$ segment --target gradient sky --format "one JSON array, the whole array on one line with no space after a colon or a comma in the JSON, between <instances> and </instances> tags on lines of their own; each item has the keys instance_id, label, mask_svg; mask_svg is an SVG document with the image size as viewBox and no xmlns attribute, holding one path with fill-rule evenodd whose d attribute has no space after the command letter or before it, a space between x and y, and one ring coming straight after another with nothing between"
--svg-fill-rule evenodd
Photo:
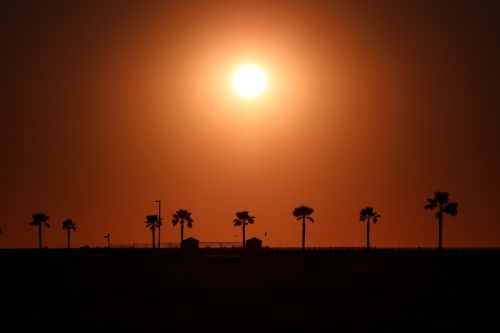
<instances>
[{"instance_id":1,"label":"gradient sky","mask_svg":"<svg viewBox=\"0 0 500 333\"><path fill-rule=\"evenodd\" d=\"M358 214L361 207L371 204L383 217L372 230L372 246L436 246L438 226L433 214L422 207L435 190L449 191L451 199L459 202L459 216L444 219L444 246L500 246L500 224L498 220L500 155L499 114L500 11L495 1L343 1L328 4L324 1L135 1L3 1L0 5L0 91L0 211L0 247L37 247L37 231L28 225L34 212L48 213L53 228L44 231L44 243L50 247L64 247L66 235L60 226L65 218L75 219L79 230L73 237L74 245L105 246L104 234L110 232L114 244L148 243L152 234L144 227L145 216L157 212L154 200L162 199L166 221L161 240L176 243L180 231L169 224L170 215L179 208L191 210L195 223L185 234L206 241L240 241L241 230L231 226L236 210L249 210L257 219L247 230L247 237L257 236L270 246L300 246L300 223L292 218L292 208L304 203L314 208L316 223L307 225L307 246L364 246L366 235ZM270 78L270 88L260 100L249 102L236 97L229 87L230 74L238 64L252 61L264 67Z\"/></svg>"}]
</instances>

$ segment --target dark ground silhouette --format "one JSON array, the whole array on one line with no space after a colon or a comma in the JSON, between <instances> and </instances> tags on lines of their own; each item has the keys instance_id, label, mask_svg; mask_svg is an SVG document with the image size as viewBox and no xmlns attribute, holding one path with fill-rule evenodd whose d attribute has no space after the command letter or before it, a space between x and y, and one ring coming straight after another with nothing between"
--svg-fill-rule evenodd
<instances>
[{"instance_id":1,"label":"dark ground silhouette","mask_svg":"<svg viewBox=\"0 0 500 333\"><path fill-rule=\"evenodd\" d=\"M52 331L56 330L85 331L95 330L126 331L181 331L238 332L302 330L307 332L322 331L354 332L381 329L386 332L417 332L433 330L448 332L467 330L473 331L490 326L497 327L497 302L500 296L500 274L498 270L500 251L496 250L373 250L369 253L364 250L296 251L263 250L256 254L234 249L203 249L192 254L175 249L76 249L72 250L1 250L2 323L15 325L18 331L32 329Z\"/></svg>"}]
</instances>

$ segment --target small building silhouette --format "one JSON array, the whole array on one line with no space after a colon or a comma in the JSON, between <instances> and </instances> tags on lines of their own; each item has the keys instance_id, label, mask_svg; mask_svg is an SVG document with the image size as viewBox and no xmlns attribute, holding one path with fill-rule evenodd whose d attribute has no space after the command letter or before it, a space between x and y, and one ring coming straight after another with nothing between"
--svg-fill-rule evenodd
<instances>
[{"instance_id":1,"label":"small building silhouette","mask_svg":"<svg viewBox=\"0 0 500 333\"><path fill-rule=\"evenodd\" d=\"M246 241L246 248L249 249L261 249L262 247L262 240L258 238L254 237L249 239Z\"/></svg>"},{"instance_id":2,"label":"small building silhouette","mask_svg":"<svg viewBox=\"0 0 500 333\"><path fill-rule=\"evenodd\" d=\"M184 249L192 250L193 249L198 249L199 247L199 240L196 239L192 237L190 237L188 238L183 240L181 244L181 248Z\"/></svg>"}]
</instances>

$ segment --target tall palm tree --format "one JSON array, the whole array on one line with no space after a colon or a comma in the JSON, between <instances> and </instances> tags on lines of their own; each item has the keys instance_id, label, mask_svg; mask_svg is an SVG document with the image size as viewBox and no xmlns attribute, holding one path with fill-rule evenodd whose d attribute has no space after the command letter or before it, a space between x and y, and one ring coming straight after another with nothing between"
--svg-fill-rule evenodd
<instances>
[{"instance_id":1,"label":"tall palm tree","mask_svg":"<svg viewBox=\"0 0 500 333\"><path fill-rule=\"evenodd\" d=\"M155 246L155 231L158 226L158 215L147 215L146 218L146 227L150 229L152 232L152 247L154 250Z\"/></svg>"},{"instance_id":2,"label":"tall palm tree","mask_svg":"<svg viewBox=\"0 0 500 333\"><path fill-rule=\"evenodd\" d=\"M73 220L69 219L66 219L62 224L63 230L67 230L67 248L70 249L70 235L71 231L76 231L76 224Z\"/></svg>"},{"instance_id":3,"label":"tall palm tree","mask_svg":"<svg viewBox=\"0 0 500 333\"><path fill-rule=\"evenodd\" d=\"M244 248L246 247L246 242L245 233L246 225L251 224L253 224L255 220L255 217L250 215L248 211L240 211L236 213L236 218L233 222L235 227L236 226L242 226L243 249Z\"/></svg>"},{"instance_id":4,"label":"tall palm tree","mask_svg":"<svg viewBox=\"0 0 500 333\"><path fill-rule=\"evenodd\" d=\"M307 206L303 205L302 205L298 207L296 207L293 211L293 216L298 220L302 220L302 248L303 252L305 249L305 245L306 225L306 219L314 223L314 219L310 216L314 211L313 209Z\"/></svg>"},{"instance_id":5,"label":"tall palm tree","mask_svg":"<svg viewBox=\"0 0 500 333\"><path fill-rule=\"evenodd\" d=\"M366 221L367 229L367 250L370 250L370 221L372 220L375 225L380 217L381 219L381 215L374 211L375 210L371 207L366 207L360 210L360 221L362 222Z\"/></svg>"},{"instance_id":6,"label":"tall palm tree","mask_svg":"<svg viewBox=\"0 0 500 333\"><path fill-rule=\"evenodd\" d=\"M161 236L160 232L161 230L162 222L162 218L160 217L158 217L157 225L158 233L158 237L157 248L160 248L161 244L160 246L161 238L160 238Z\"/></svg>"},{"instance_id":7,"label":"tall palm tree","mask_svg":"<svg viewBox=\"0 0 500 333\"><path fill-rule=\"evenodd\" d=\"M184 209L180 209L175 213L173 214L172 219L172 223L174 227L178 224L180 224L181 232L181 246L184 239L184 224L186 223L188 228L191 228L194 222L191 216L190 212Z\"/></svg>"},{"instance_id":8,"label":"tall palm tree","mask_svg":"<svg viewBox=\"0 0 500 333\"><path fill-rule=\"evenodd\" d=\"M162 247L161 246L161 228L162 224L161 211L161 200L155 200L156 203L158 203L158 223L157 221L158 227L158 248Z\"/></svg>"},{"instance_id":9,"label":"tall palm tree","mask_svg":"<svg viewBox=\"0 0 500 333\"><path fill-rule=\"evenodd\" d=\"M427 199L428 203L424 207L425 209L432 210L439 208L435 215L438 219L439 223L439 232L438 249L441 250L442 248L442 236L443 220L444 214L448 214L452 216L456 216L458 212L458 203L449 201L449 192L434 192L434 198Z\"/></svg>"},{"instance_id":10,"label":"tall palm tree","mask_svg":"<svg viewBox=\"0 0 500 333\"><path fill-rule=\"evenodd\" d=\"M28 224L31 226L38 226L38 230L39 246L40 250L42 247L42 225L48 228L51 226L47 223L47 222L49 218L50 217L43 213L37 213L32 215L32 221Z\"/></svg>"}]
</instances>

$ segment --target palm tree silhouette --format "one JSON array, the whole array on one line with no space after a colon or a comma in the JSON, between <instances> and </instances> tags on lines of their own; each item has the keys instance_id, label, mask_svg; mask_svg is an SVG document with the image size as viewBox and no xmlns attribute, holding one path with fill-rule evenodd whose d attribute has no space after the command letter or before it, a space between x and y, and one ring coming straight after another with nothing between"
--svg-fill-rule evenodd
<instances>
[{"instance_id":1,"label":"palm tree silhouette","mask_svg":"<svg viewBox=\"0 0 500 333\"><path fill-rule=\"evenodd\" d=\"M314 222L313 217L312 219L311 215L314 211L313 209L307 206L303 205L302 205L298 207L296 207L293 211L293 216L298 220L302 220L302 251L306 250L305 249L305 245L306 225L306 219L312 222Z\"/></svg>"},{"instance_id":2,"label":"palm tree silhouette","mask_svg":"<svg viewBox=\"0 0 500 333\"><path fill-rule=\"evenodd\" d=\"M163 218L159 217L157 223L158 235L158 239L157 248L160 248L161 245L160 244L161 238L160 240L161 235L160 234L162 223L162 219Z\"/></svg>"},{"instance_id":3,"label":"palm tree silhouette","mask_svg":"<svg viewBox=\"0 0 500 333\"><path fill-rule=\"evenodd\" d=\"M370 221L371 219L375 225L380 217L381 219L381 214L380 216L377 212L376 213L372 207L366 207L360 210L360 221L362 222L366 221L367 229L367 250L370 250Z\"/></svg>"},{"instance_id":4,"label":"palm tree silhouette","mask_svg":"<svg viewBox=\"0 0 500 333\"><path fill-rule=\"evenodd\" d=\"M107 239L108 248L110 248L110 241L111 237L110 233L108 233L103 237L106 239Z\"/></svg>"},{"instance_id":5,"label":"palm tree silhouette","mask_svg":"<svg viewBox=\"0 0 500 333\"><path fill-rule=\"evenodd\" d=\"M236 213L236 218L233 222L235 227L236 226L242 226L243 249L244 248L246 247L246 242L245 233L246 225L254 223L255 217L250 215L248 211L240 211Z\"/></svg>"},{"instance_id":6,"label":"palm tree silhouette","mask_svg":"<svg viewBox=\"0 0 500 333\"><path fill-rule=\"evenodd\" d=\"M174 227L178 224L180 224L181 230L181 246L184 239L184 225L185 221L187 223L187 227L190 228L192 227L194 221L191 217L191 213L188 211L184 209L180 209L175 213L173 214L172 219L172 223Z\"/></svg>"},{"instance_id":7,"label":"palm tree silhouette","mask_svg":"<svg viewBox=\"0 0 500 333\"><path fill-rule=\"evenodd\" d=\"M161 228L162 224L161 211L161 200L155 200L156 203L158 203L158 223L157 221L158 229L158 248L162 247L161 246Z\"/></svg>"},{"instance_id":8,"label":"palm tree silhouette","mask_svg":"<svg viewBox=\"0 0 500 333\"><path fill-rule=\"evenodd\" d=\"M70 235L71 231L76 231L76 224L73 220L69 219L66 219L62 224L62 226L63 230L67 230L67 248L70 249Z\"/></svg>"},{"instance_id":9,"label":"palm tree silhouette","mask_svg":"<svg viewBox=\"0 0 500 333\"><path fill-rule=\"evenodd\" d=\"M154 250L155 246L155 231L158 226L158 215L147 215L146 218L146 227L150 229L152 232L152 247Z\"/></svg>"},{"instance_id":10,"label":"palm tree silhouette","mask_svg":"<svg viewBox=\"0 0 500 333\"><path fill-rule=\"evenodd\" d=\"M427 199L428 203L424 207L425 209L432 210L438 207L438 210L435 215L438 219L439 223L439 232L438 249L441 250L442 248L442 238L443 218L445 213L452 216L456 216L458 212L458 203L454 202L449 202L449 192L434 192L434 198L430 199Z\"/></svg>"},{"instance_id":11,"label":"palm tree silhouette","mask_svg":"<svg viewBox=\"0 0 500 333\"><path fill-rule=\"evenodd\" d=\"M38 226L38 230L39 246L40 250L42 247L42 225L43 225L48 228L51 226L47 223L47 222L49 218L50 217L43 213L37 213L32 215L32 221L28 224L31 226Z\"/></svg>"}]
</instances>

